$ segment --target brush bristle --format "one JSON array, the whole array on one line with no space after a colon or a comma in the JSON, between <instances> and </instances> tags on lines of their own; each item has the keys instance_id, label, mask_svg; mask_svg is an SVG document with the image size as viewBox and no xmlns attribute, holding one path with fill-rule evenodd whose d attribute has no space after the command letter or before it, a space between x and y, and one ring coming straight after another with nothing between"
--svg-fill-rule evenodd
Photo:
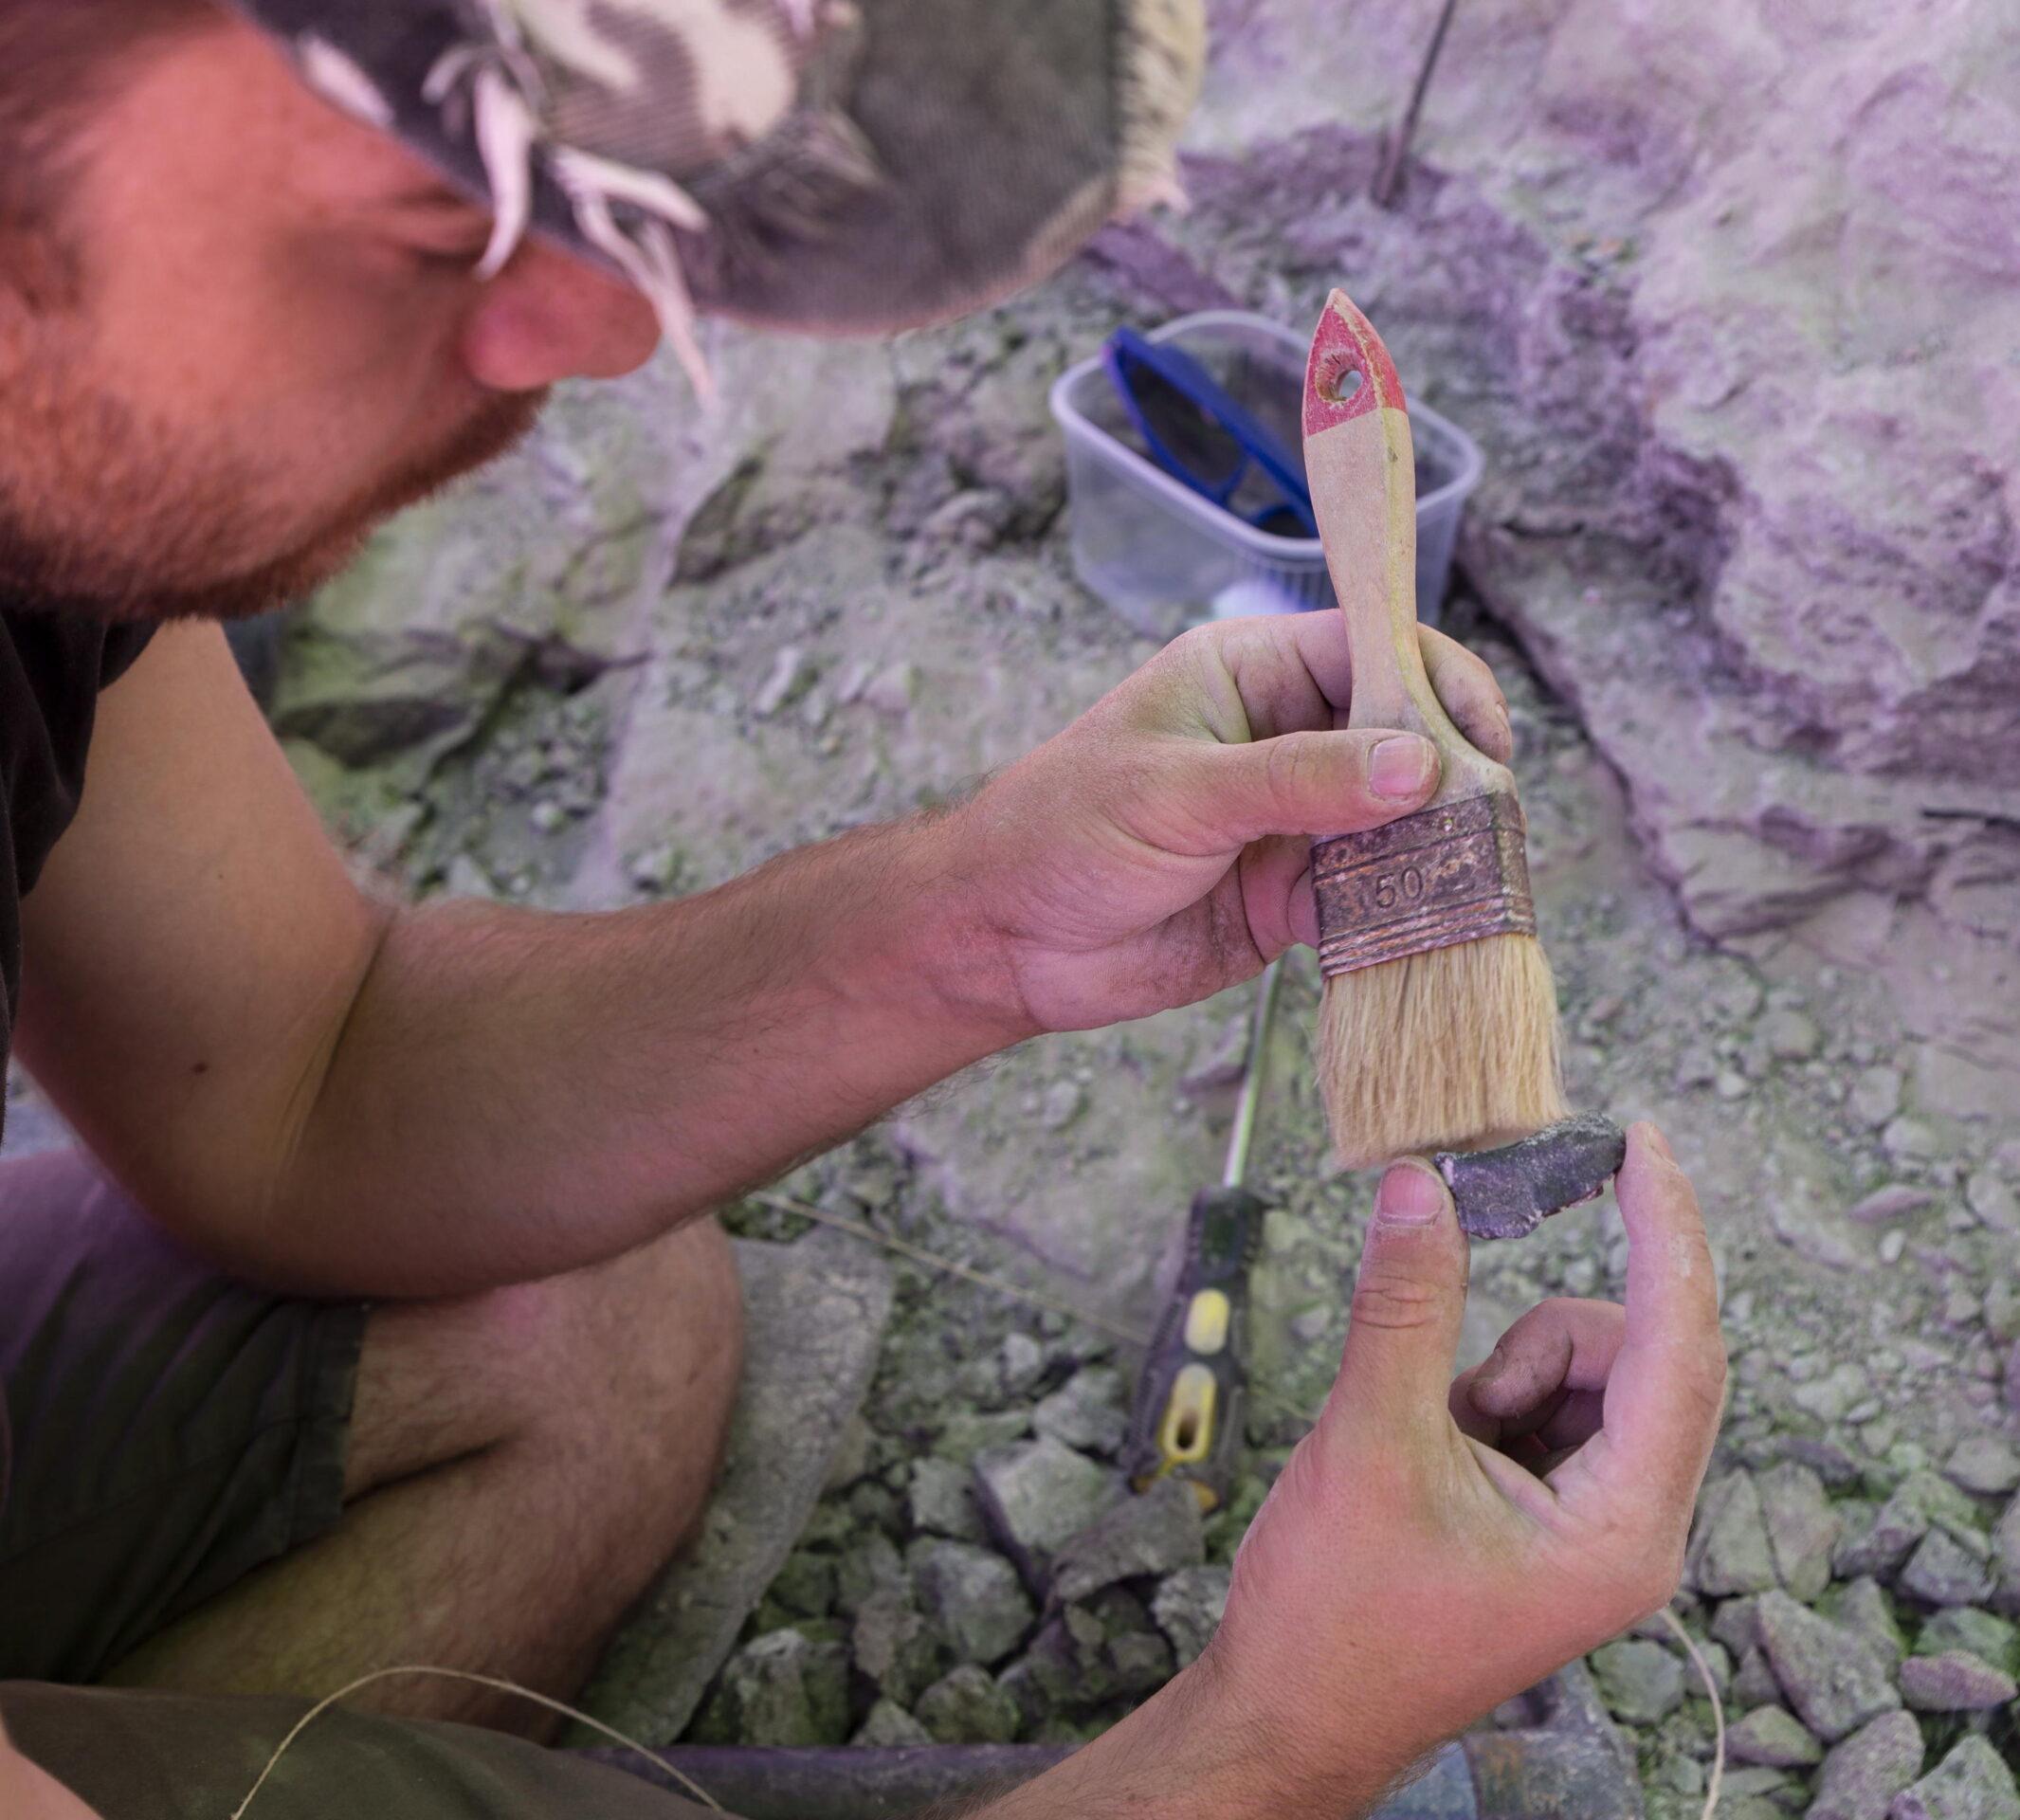
<instances>
[{"instance_id":1,"label":"brush bristle","mask_svg":"<svg viewBox=\"0 0 2020 1820\"><path fill-rule=\"evenodd\" d=\"M1550 965L1537 937L1501 934L1327 978L1319 1019L1319 1073L1336 1150L1344 1168L1366 1168L1410 1153L1512 1140L1567 1117L1559 1072L1557 1004Z\"/></svg>"}]
</instances>

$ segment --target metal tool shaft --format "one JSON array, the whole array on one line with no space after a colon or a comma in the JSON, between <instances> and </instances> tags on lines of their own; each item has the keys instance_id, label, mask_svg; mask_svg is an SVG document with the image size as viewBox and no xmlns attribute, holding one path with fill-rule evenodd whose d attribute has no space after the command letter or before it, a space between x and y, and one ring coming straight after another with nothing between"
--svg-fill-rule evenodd
<instances>
[{"instance_id":1,"label":"metal tool shaft","mask_svg":"<svg viewBox=\"0 0 2020 1820\"><path fill-rule=\"evenodd\" d=\"M1245 1180L1257 1120L1266 1067L1267 1045L1281 986L1283 960L1279 958L1265 969L1258 983L1247 1065L1223 1176L1223 1186L1229 1189L1241 1187Z\"/></svg>"}]
</instances>

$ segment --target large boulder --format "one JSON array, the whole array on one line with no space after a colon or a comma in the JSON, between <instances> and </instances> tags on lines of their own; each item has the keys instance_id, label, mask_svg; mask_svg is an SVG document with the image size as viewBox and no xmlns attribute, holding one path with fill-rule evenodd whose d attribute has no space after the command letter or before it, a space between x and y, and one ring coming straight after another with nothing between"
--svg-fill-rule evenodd
<instances>
[{"instance_id":1,"label":"large boulder","mask_svg":"<svg viewBox=\"0 0 2020 1820\"><path fill-rule=\"evenodd\" d=\"M1221 0L1215 77L1194 142L1216 156L1193 167L1203 211L1180 233L1242 295L1310 308L1301 271L1327 264L1395 339L1403 377L1476 431L1489 457L1467 560L1628 783L1647 847L1702 930L1731 936L1798 921L1861 961L1947 962L1969 993L1927 982L1903 1009L1946 1046L1946 1082L1989 1096L2019 1057L2020 832L2010 817L2020 769L2020 546L2012 528L2020 473L2020 368L2009 357L2020 318L2020 14L1988 3L1925 12L1863 0L1826 9L1737 6L1681 10L1565 0L1458 9L1418 137L1419 155L1465 185L1416 171L1400 199L1412 233L1488 203L1457 263L1433 246L1412 264L1357 201L1374 159L1363 136L1396 118L1424 42L1422 14L1392 8L1338 32L1313 31L1305 0ZM1275 272L1260 282L1215 251L1224 191L1282 249ZM1306 166L1294 197L1272 190L1269 145ZM1448 357L1466 341L1490 351L1487 365ZM1548 256L1518 250L1532 228Z\"/></svg>"}]
</instances>

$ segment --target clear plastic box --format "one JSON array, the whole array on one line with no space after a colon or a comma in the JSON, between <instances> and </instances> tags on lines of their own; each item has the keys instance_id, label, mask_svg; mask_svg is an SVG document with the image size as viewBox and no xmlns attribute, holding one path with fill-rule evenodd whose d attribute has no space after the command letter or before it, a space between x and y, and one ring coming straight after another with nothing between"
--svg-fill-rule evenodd
<instances>
[{"instance_id":1,"label":"clear plastic box","mask_svg":"<svg viewBox=\"0 0 2020 1820\"><path fill-rule=\"evenodd\" d=\"M1134 433L1099 355L1070 368L1053 387L1050 406L1066 442L1074 565L1086 586L1140 632L1166 639L1203 620L1251 612L1324 610L1336 604L1320 541L1265 534L1183 485L1133 446ZM1150 340L1174 342L1204 365L1233 396L1278 429L1292 447L1301 447L1301 408L1309 339L1260 315L1226 311L1187 315L1150 334ZM1417 590L1420 619L1438 624L1464 508L1482 473L1482 453L1470 437L1438 413L1413 402L1410 412L1418 476Z\"/></svg>"}]
</instances>

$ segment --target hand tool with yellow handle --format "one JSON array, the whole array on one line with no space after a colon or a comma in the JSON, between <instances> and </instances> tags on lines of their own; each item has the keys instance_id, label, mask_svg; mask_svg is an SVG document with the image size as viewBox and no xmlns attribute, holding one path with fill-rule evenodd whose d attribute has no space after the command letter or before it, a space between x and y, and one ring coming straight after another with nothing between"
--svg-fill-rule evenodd
<instances>
[{"instance_id":1,"label":"hand tool with yellow handle","mask_svg":"<svg viewBox=\"0 0 2020 1820\"><path fill-rule=\"evenodd\" d=\"M1197 1194L1191 1209L1184 1264L1139 1378L1123 1460L1137 1491L1169 1475L1189 1481L1204 1511L1215 1510L1228 1497L1244 1439L1248 1278L1266 1204L1244 1186L1264 1079L1266 1046L1280 981L1281 961L1267 969L1259 985L1248 1059L1223 1182Z\"/></svg>"}]
</instances>

